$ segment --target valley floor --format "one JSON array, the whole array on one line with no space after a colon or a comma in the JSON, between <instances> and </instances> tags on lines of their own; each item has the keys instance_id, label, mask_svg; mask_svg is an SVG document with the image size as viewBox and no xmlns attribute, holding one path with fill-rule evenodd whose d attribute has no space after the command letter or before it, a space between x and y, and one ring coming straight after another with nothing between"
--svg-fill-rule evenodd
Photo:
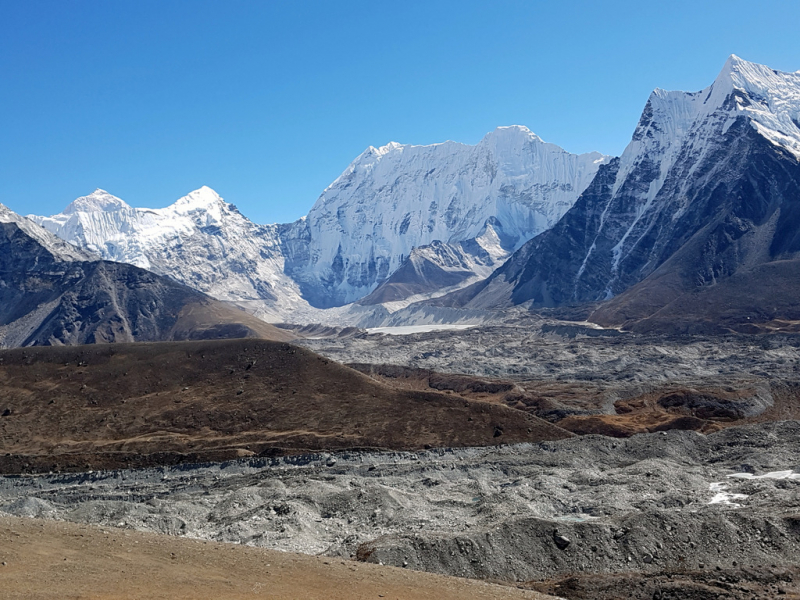
<instances>
[{"instance_id":1,"label":"valley floor","mask_svg":"<svg viewBox=\"0 0 800 600\"><path fill-rule=\"evenodd\" d=\"M763 598L779 589L797 593L792 577L800 551L800 475L793 470L800 462L800 422L789 421L728 429L706 436L689 430L639 435L623 440L593 435L536 444L405 453L344 453L270 459L254 458L213 465L72 474L3 477L0 481L0 511L20 517L36 517L118 528L117 537L143 530L205 540L214 548L228 542L327 556L332 564L350 560L524 586L552 593L572 589L567 598L587 598L585 591L605 581L606 593L596 598L614 598L620 587L662 577L666 590L673 575L683 579L687 590L711 574L741 581L727 598ZM674 598L718 598L697 593Z\"/></svg>"},{"instance_id":2,"label":"valley floor","mask_svg":"<svg viewBox=\"0 0 800 600\"><path fill-rule=\"evenodd\" d=\"M0 420L6 450L37 442L44 461L38 469L7 469L0 479L0 598L46 597L32 592L52 588L69 590L77 598L244 597L270 578L270 598L527 598L517 587L576 600L800 598L800 339L793 335L654 338L529 317L486 327L387 336L358 332L306 340L301 343L334 360L351 363L355 371L296 347L252 341L8 351L3 356L8 411ZM77 435L104 433L118 447L138 457L143 449L174 443L173 455L151 453L141 468L107 469L72 459L68 473L52 467L55 456L71 457L61 446ZM267 432L294 431L301 425L318 440L313 447L303 440L282 456L269 446L260 449L235 428L249 414L246 433L261 441ZM217 429L234 452L191 465L198 443L218 444ZM59 454L47 453L52 440L23 434L34 428L58 437ZM115 428L86 427L71 417L111 423ZM413 572L473 580L415 579ZM103 572L127 571L102 588ZM510 587L494 588L480 582L500 582ZM40 588L36 565L45 565Z\"/></svg>"}]
</instances>

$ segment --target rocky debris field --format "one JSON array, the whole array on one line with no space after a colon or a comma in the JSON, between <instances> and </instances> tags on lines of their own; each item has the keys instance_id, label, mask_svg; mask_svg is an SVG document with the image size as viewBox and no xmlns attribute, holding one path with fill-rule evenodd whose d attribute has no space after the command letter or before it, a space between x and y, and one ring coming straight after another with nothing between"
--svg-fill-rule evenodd
<instances>
[{"instance_id":1,"label":"rocky debris field","mask_svg":"<svg viewBox=\"0 0 800 600\"><path fill-rule=\"evenodd\" d=\"M800 337L792 334L707 336L648 336L622 333L577 322L556 321L518 312L507 315L504 323L405 335L364 333L346 338L324 337L299 342L324 355L346 363L379 380L412 389L443 391L485 401L502 403L556 424L576 434L599 434L616 437L674 429L688 429L709 433L733 425L800 418Z\"/></svg>"},{"instance_id":2,"label":"rocky debris field","mask_svg":"<svg viewBox=\"0 0 800 600\"><path fill-rule=\"evenodd\" d=\"M503 323L404 335L371 334L366 332L350 337L331 336L300 340L296 342L339 362L401 365L441 372L523 380L592 382L619 385L648 385L706 380L710 378L737 379L744 378L800 378L800 334L706 336L663 336L622 333L614 329L600 329L590 324L555 321L511 311Z\"/></svg>"},{"instance_id":3,"label":"rocky debris field","mask_svg":"<svg viewBox=\"0 0 800 600\"><path fill-rule=\"evenodd\" d=\"M488 448L444 449L413 453L350 453L278 458L250 458L221 464L75 474L3 477L0 481L0 510L8 514L91 523L358 560L432 572L534 586L560 585L553 581L592 573L618 577L626 573L660 576L671 573L738 573L752 589L773 589L777 572L795 567L800 551L800 445L800 423L778 422L731 428L707 436L691 431L673 431L616 439L598 436ZM763 586L746 574L763 567L777 570ZM781 580L783 588L794 590L792 580Z\"/></svg>"}]
</instances>

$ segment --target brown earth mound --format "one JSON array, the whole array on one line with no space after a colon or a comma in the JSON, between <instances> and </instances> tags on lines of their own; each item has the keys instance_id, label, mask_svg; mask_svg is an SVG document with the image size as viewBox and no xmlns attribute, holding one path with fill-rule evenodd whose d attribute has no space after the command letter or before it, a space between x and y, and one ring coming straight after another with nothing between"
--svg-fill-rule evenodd
<instances>
[{"instance_id":1,"label":"brown earth mound","mask_svg":"<svg viewBox=\"0 0 800 600\"><path fill-rule=\"evenodd\" d=\"M750 423L800 418L800 405L797 386L751 379L735 380L695 387L667 384L646 392L614 401L624 391L606 383L575 381L502 380L465 375L441 373L426 369L384 364L353 363L348 366L399 389L422 391L441 391L468 399L504 405L554 423L560 427L578 435L596 434L621 438L643 433L665 431L675 429L711 433L725 427Z\"/></svg>"},{"instance_id":2,"label":"brown earth mound","mask_svg":"<svg viewBox=\"0 0 800 600\"><path fill-rule=\"evenodd\" d=\"M429 447L475 446L560 439L573 435L532 415L503 406L435 392L396 389L307 350L284 343L261 340L218 340L145 344L122 344L69 347L39 347L0 351L0 473L52 470L71 470L213 461L245 456L363 448L408 450Z\"/></svg>"},{"instance_id":3,"label":"brown earth mound","mask_svg":"<svg viewBox=\"0 0 800 600\"><path fill-rule=\"evenodd\" d=\"M674 429L699 431L708 434L729 426L768 421L795 419L800 415L796 386L775 382L742 380L701 387L666 385L649 392L614 402L615 414L573 415L557 421L559 426L580 435L599 434L614 437L628 437L640 433L665 431Z\"/></svg>"},{"instance_id":4,"label":"brown earth mound","mask_svg":"<svg viewBox=\"0 0 800 600\"><path fill-rule=\"evenodd\" d=\"M80 598L88 600L135 599L192 600L262 598L274 600L370 600L379 598L413 600L459 600L465 598L480 600L545 600L550 597L536 592L450 577L324 557L318 557L124 530L50 521L2 517L0 521L0 596L5 600L30 600L58 598Z\"/></svg>"}]
</instances>

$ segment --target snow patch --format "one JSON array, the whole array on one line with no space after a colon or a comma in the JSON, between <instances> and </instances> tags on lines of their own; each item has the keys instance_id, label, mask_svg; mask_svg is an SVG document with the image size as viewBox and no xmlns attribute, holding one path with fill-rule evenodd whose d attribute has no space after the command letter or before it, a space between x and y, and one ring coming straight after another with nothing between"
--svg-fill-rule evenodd
<instances>
[{"instance_id":1,"label":"snow patch","mask_svg":"<svg viewBox=\"0 0 800 600\"><path fill-rule=\"evenodd\" d=\"M730 474L726 477L732 478L752 480L763 479L773 479L777 480L784 479L800 479L800 473L796 473L790 470L778 471L766 473L762 475L754 475L750 473L738 473Z\"/></svg>"},{"instance_id":2,"label":"snow patch","mask_svg":"<svg viewBox=\"0 0 800 600\"><path fill-rule=\"evenodd\" d=\"M738 508L742 506L734 501L748 499L748 495L737 493L728 492L729 486L726 482L714 482L709 485L709 490L715 494L708 504L722 504ZM727 478L731 479L748 480L800 480L800 474L790 470L784 470L765 473L761 475L755 475L751 473L738 473L728 474Z\"/></svg>"},{"instance_id":3,"label":"snow patch","mask_svg":"<svg viewBox=\"0 0 800 600\"><path fill-rule=\"evenodd\" d=\"M709 490L716 493L708 503L709 505L716 504L722 504L738 508L742 505L733 501L738 500L743 500L747 498L747 495L727 492L728 486L724 483L720 482L710 483Z\"/></svg>"}]
</instances>

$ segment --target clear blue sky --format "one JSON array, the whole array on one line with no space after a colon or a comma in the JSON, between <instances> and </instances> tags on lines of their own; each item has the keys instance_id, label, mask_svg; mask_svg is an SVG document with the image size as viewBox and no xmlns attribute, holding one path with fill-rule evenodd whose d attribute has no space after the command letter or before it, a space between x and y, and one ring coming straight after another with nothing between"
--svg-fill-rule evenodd
<instances>
[{"instance_id":1,"label":"clear blue sky","mask_svg":"<svg viewBox=\"0 0 800 600\"><path fill-rule=\"evenodd\" d=\"M50 214L99 186L137 206L162 207L204 184L212 187L256 222L287 222L305 214L321 192L365 147L393 142L424 144L448 139L474 144L498 125L521 124L572 152L597 150L614 155L622 152L652 88L698 90L711 83L730 53L783 70L800 70L800 4L797 0L632 2L624 1L405 1L401 2L186 0L0 0L0 201L20 213Z\"/></svg>"}]
</instances>

